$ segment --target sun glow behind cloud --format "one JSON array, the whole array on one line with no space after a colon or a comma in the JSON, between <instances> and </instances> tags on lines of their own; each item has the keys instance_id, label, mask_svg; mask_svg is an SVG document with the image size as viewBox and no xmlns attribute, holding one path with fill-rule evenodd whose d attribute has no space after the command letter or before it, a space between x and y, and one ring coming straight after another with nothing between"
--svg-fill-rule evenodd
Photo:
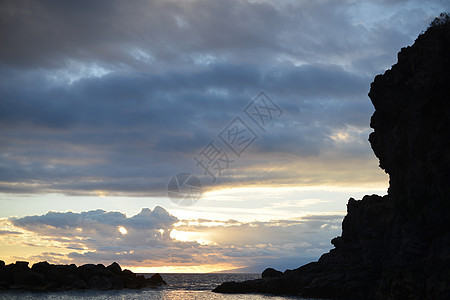
<instances>
[{"instance_id":1,"label":"sun glow behind cloud","mask_svg":"<svg viewBox=\"0 0 450 300\"><path fill-rule=\"evenodd\" d=\"M215 242L207 240L204 238L204 234L198 232L188 231L182 231L174 229L170 232L170 237L177 240L184 242L195 242L202 245L218 245Z\"/></svg>"},{"instance_id":2,"label":"sun glow behind cloud","mask_svg":"<svg viewBox=\"0 0 450 300\"><path fill-rule=\"evenodd\" d=\"M120 212L96 210L78 213L70 212L61 213L51 212L44 215L19 218L2 219L0 230L0 248L3 254L2 258L8 263L18 260L26 260L32 263L45 260L51 263L102 263L106 265L114 261L140 272L215 272L243 268L247 270L259 272L263 265L276 261L276 266L293 268L299 261L303 262L315 258L322 252L330 248L330 244L322 240L329 240L338 233L343 214L307 215L303 217L289 220L258 221L246 222L234 220L197 219L183 220L174 217L161 207L156 207L152 210L144 208L139 214L129 217ZM298 241L298 232L303 232L302 240Z\"/></svg>"},{"instance_id":3,"label":"sun glow behind cloud","mask_svg":"<svg viewBox=\"0 0 450 300\"><path fill-rule=\"evenodd\" d=\"M201 199L194 206L181 209L177 207L171 208L171 212L175 214L180 218L185 220L202 218L226 221L232 219L239 221L250 221L257 220L266 221L278 219L296 218L310 214L321 214L335 213L344 214L346 210L346 203L350 197L361 198L366 194L385 194L387 189L387 182L356 185L316 186L306 186L302 187L290 186L272 187L268 186L258 187L254 186L234 188L223 188L205 192Z\"/></svg>"},{"instance_id":4,"label":"sun glow behind cloud","mask_svg":"<svg viewBox=\"0 0 450 300\"><path fill-rule=\"evenodd\" d=\"M118 228L119 232L123 235L126 235L128 232L126 228L121 226L121 227Z\"/></svg>"}]
</instances>

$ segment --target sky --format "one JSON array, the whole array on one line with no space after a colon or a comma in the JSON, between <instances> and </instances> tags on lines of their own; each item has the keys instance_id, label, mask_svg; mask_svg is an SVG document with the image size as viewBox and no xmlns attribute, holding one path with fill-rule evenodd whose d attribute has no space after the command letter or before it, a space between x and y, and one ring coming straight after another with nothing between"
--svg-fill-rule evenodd
<instances>
[{"instance_id":1,"label":"sky","mask_svg":"<svg viewBox=\"0 0 450 300\"><path fill-rule=\"evenodd\" d=\"M361 199L364 194L386 194L388 176L381 170L368 142L370 117L374 109L367 95L374 77L392 66L400 49L411 44L436 16L450 8L447 1L349 1L275 1L253 0L208 1L200 0L166 1L10 1L0 0L0 258L8 263L20 260L60 263L118 263L138 272L261 272L265 268L292 269L317 258L331 248L330 239L339 236L348 198ZM196 197L174 198L168 192L184 174L198 180L194 189L181 184L179 193L196 192Z\"/></svg>"}]
</instances>

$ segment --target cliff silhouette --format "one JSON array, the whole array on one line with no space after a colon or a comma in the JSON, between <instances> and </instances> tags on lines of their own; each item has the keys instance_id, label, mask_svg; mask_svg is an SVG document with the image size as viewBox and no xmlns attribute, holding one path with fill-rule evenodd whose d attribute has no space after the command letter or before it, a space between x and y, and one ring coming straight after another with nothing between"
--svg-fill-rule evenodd
<instances>
[{"instance_id":1,"label":"cliff silhouette","mask_svg":"<svg viewBox=\"0 0 450 300\"><path fill-rule=\"evenodd\" d=\"M350 199L347 205L347 213L342 224L342 234L331 241L335 248L321 256L319 260L283 273L271 269L263 274L263 278L244 282L225 282L213 291L223 293L262 293L294 295L317 298L348 299L450 299L450 23L448 14L441 14L441 18L436 18L425 32L418 37L413 45L402 49L398 56L398 62L383 74L376 76L371 86L369 96L375 108L370 125L374 129L369 138L371 146L380 163L380 167L390 175L390 185L387 196L364 196L362 200Z\"/></svg>"}]
</instances>

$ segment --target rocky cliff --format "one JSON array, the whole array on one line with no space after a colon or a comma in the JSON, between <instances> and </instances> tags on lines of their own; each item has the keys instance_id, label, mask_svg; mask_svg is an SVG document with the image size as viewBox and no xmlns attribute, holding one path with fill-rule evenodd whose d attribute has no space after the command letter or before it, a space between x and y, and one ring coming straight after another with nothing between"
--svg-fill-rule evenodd
<instances>
[{"instance_id":1,"label":"rocky cliff","mask_svg":"<svg viewBox=\"0 0 450 300\"><path fill-rule=\"evenodd\" d=\"M442 14L426 32L418 37L413 46L402 49L398 56L398 63L381 75L377 76L371 86L369 96L375 108L370 125L374 129L369 138L373 151L380 161L380 167L390 175L390 187L386 196L366 196L361 200L350 199L347 206L347 214L342 223L342 235L331 241L335 248L323 256L319 260L296 269L272 276L265 276L261 279L239 283L227 282L216 288L214 292L231 293L245 293L249 292L298 295L303 297L359 299L450 299L450 24L448 16Z\"/></svg>"}]
</instances>

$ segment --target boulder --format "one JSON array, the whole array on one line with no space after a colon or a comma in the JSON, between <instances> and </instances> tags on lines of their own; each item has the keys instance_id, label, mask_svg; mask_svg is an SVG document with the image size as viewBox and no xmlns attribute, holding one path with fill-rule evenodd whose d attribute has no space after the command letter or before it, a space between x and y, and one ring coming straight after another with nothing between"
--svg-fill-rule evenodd
<instances>
[{"instance_id":1,"label":"boulder","mask_svg":"<svg viewBox=\"0 0 450 300\"><path fill-rule=\"evenodd\" d=\"M45 262L41 262L33 264L32 268L31 269L36 272L41 273L46 273L50 270L51 266L47 261L43 261Z\"/></svg>"},{"instance_id":2,"label":"boulder","mask_svg":"<svg viewBox=\"0 0 450 300\"><path fill-rule=\"evenodd\" d=\"M112 288L112 286L111 281L107 277L99 275L95 275L88 281L88 285L90 289L103 290L107 290Z\"/></svg>"},{"instance_id":3,"label":"boulder","mask_svg":"<svg viewBox=\"0 0 450 300\"><path fill-rule=\"evenodd\" d=\"M95 267L95 265L93 264L85 264L83 265L78 267L77 272L78 276L85 281L88 281L92 276L93 270Z\"/></svg>"},{"instance_id":4,"label":"boulder","mask_svg":"<svg viewBox=\"0 0 450 300\"><path fill-rule=\"evenodd\" d=\"M121 277L113 276L115 277L111 277L110 279L112 287L110 288L114 289L119 290L124 288L124 282Z\"/></svg>"},{"instance_id":5,"label":"boulder","mask_svg":"<svg viewBox=\"0 0 450 300\"><path fill-rule=\"evenodd\" d=\"M119 264L115 262L114 261L111 265L107 266L107 269L113 273L113 274L120 275L122 271L122 270Z\"/></svg>"},{"instance_id":6,"label":"boulder","mask_svg":"<svg viewBox=\"0 0 450 300\"><path fill-rule=\"evenodd\" d=\"M14 265L15 269L25 270L29 270L29 262L23 261L16 261L16 263Z\"/></svg>"},{"instance_id":7,"label":"boulder","mask_svg":"<svg viewBox=\"0 0 450 300\"><path fill-rule=\"evenodd\" d=\"M283 272L276 270L272 268L268 268L264 270L261 275L263 279L264 278L270 278L279 277L283 275Z\"/></svg>"},{"instance_id":8,"label":"boulder","mask_svg":"<svg viewBox=\"0 0 450 300\"><path fill-rule=\"evenodd\" d=\"M110 277L114 274L102 264L98 264L93 268L92 273L94 275L99 275L107 277Z\"/></svg>"},{"instance_id":9,"label":"boulder","mask_svg":"<svg viewBox=\"0 0 450 300\"><path fill-rule=\"evenodd\" d=\"M159 273L157 273L151 276L151 277L146 279L147 286L148 285L153 286L159 286L168 284L163 280L163 279Z\"/></svg>"},{"instance_id":10,"label":"boulder","mask_svg":"<svg viewBox=\"0 0 450 300\"><path fill-rule=\"evenodd\" d=\"M71 285L71 289L80 290L87 289L88 287L88 286L84 280L78 278L73 281Z\"/></svg>"}]
</instances>

